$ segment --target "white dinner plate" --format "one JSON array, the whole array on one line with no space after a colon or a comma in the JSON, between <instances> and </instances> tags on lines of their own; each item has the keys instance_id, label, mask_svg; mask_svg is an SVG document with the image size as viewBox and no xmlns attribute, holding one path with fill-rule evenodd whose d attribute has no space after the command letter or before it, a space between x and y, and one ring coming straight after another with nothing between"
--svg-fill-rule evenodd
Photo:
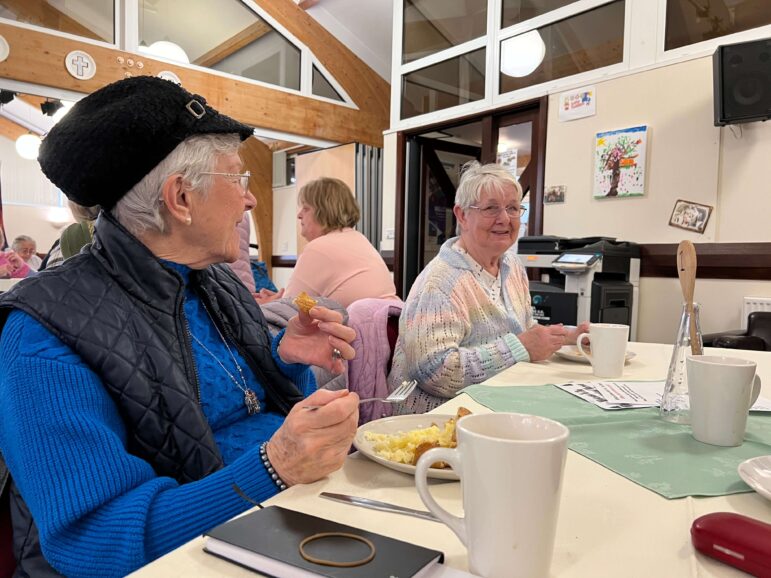
<instances>
[{"instance_id":1,"label":"white dinner plate","mask_svg":"<svg viewBox=\"0 0 771 578\"><path fill-rule=\"evenodd\" d=\"M412 430L426 428L434 424L442 427L447 420L455 417L454 415L434 414L419 414L413 415L393 416L372 421L362 425L358 429L353 443L357 450L372 460L388 468L413 475L415 471L415 466L394 462L376 455L371 442L365 439L365 432L389 434L403 433ZM451 469L445 469L429 468L427 476L431 478L453 480L459 480L458 475Z\"/></svg>"},{"instance_id":2,"label":"white dinner plate","mask_svg":"<svg viewBox=\"0 0 771 578\"><path fill-rule=\"evenodd\" d=\"M738 467L738 472L740 476L751 488L764 497L771 500L771 456L760 456L743 461Z\"/></svg>"},{"instance_id":3,"label":"white dinner plate","mask_svg":"<svg viewBox=\"0 0 771 578\"><path fill-rule=\"evenodd\" d=\"M577 346L573 345L565 345L554 353L559 357L570 361L587 364L590 363L589 359L579 352ZM625 355L626 355L625 363L629 363L632 358L636 357L636 353L632 351L627 350Z\"/></svg>"}]
</instances>

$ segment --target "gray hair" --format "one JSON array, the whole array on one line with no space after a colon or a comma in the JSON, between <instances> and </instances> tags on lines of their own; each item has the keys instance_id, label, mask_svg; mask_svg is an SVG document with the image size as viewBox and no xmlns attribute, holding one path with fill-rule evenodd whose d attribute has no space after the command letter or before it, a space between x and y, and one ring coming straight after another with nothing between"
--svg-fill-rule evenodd
<instances>
[{"instance_id":1,"label":"gray hair","mask_svg":"<svg viewBox=\"0 0 771 578\"><path fill-rule=\"evenodd\" d=\"M172 152L121 198L112 210L116 220L135 236L140 236L144 231L165 232L166 226L161 210L161 193L164 182L172 175L180 174L191 190L195 190L205 198L212 184L212 176L200 174L214 169L218 155L232 154L237 151L241 142L240 137L236 134L205 134L190 137L181 142Z\"/></svg>"},{"instance_id":2,"label":"gray hair","mask_svg":"<svg viewBox=\"0 0 771 578\"><path fill-rule=\"evenodd\" d=\"M517 192L517 201L521 202L523 194L521 186L514 175L506 168L498 164L492 163L483 165L476 161L470 161L463 166L461 177L455 194L455 204L464 210L479 202L483 190L499 192L507 184L513 184Z\"/></svg>"},{"instance_id":3,"label":"gray hair","mask_svg":"<svg viewBox=\"0 0 771 578\"><path fill-rule=\"evenodd\" d=\"M36 244L35 240L29 236L25 235L19 235L15 237L12 243L12 250L17 251L18 246L22 243L26 242L30 242Z\"/></svg>"}]
</instances>

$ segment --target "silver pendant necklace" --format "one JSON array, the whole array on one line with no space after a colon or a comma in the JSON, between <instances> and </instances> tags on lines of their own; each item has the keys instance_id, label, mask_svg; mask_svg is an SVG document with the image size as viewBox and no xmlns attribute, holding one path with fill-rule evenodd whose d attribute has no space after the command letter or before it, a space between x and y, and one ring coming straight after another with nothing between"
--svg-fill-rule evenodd
<instances>
[{"instance_id":1,"label":"silver pendant necklace","mask_svg":"<svg viewBox=\"0 0 771 578\"><path fill-rule=\"evenodd\" d=\"M191 337L209 354L226 373L234 384L244 395L244 404L247 409L248 415L254 415L259 413L261 409L259 400L254 391L247 386L246 380L241 367L223 335L214 321L206 306L202 303L205 310L216 330L222 342L225 346L239 374L241 384L235 377L224 365L216 355L209 350L203 342L190 332Z\"/></svg>"}]
</instances>

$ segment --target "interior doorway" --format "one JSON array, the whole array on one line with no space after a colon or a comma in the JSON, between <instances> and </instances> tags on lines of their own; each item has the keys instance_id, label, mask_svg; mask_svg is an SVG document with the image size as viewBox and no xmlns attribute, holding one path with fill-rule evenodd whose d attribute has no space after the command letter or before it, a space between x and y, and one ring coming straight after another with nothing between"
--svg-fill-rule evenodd
<instances>
[{"instance_id":1,"label":"interior doorway","mask_svg":"<svg viewBox=\"0 0 771 578\"><path fill-rule=\"evenodd\" d=\"M547 97L504 110L465 118L403 133L398 141L397 176L397 220L394 259L394 275L398 293L405 299L418 273L437 255L442 244L455 235L456 221L452 211L457 187L463 165L472 159L483 163L498 162L508 167L517 177L523 189L523 205L528 209L522 217L523 221L520 236L541 234L543 223L542 201L545 153Z\"/></svg>"}]
</instances>

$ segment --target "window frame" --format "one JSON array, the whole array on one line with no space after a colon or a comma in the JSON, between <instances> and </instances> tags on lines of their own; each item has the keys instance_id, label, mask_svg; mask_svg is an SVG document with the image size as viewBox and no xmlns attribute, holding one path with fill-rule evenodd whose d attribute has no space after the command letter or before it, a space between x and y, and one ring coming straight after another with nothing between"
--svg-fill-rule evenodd
<instances>
[{"instance_id":1,"label":"window frame","mask_svg":"<svg viewBox=\"0 0 771 578\"><path fill-rule=\"evenodd\" d=\"M664 51L667 0L625 0L623 60L619 63L504 93L498 94L500 86L499 72L500 44L503 40L610 3L615 0L576 0L571 4L505 28L500 28L502 0L488 0L488 34L483 38L478 38L402 65L403 0L395 0L394 5L391 86L391 132L406 131L426 125L448 121L463 116L472 115L607 80L709 55L720 45L771 37L771 25L765 26L670 50ZM402 77L411 72L478 49L486 45L485 95L482 99L401 120Z\"/></svg>"},{"instance_id":2,"label":"window frame","mask_svg":"<svg viewBox=\"0 0 771 578\"><path fill-rule=\"evenodd\" d=\"M113 0L114 10L114 27L115 43L110 43L0 17L0 22L20 28L37 31L92 45L121 50L162 62L166 62L180 67L203 72L241 82L309 98L343 107L359 110L358 106L335 78L318 60L311 50L273 18L252 0L226 0L240 3L273 28L300 51L300 90L293 89L197 65L168 60L158 56L149 56L139 52L139 0ZM316 95L312 91L312 65L316 66L344 100L339 101Z\"/></svg>"}]
</instances>

